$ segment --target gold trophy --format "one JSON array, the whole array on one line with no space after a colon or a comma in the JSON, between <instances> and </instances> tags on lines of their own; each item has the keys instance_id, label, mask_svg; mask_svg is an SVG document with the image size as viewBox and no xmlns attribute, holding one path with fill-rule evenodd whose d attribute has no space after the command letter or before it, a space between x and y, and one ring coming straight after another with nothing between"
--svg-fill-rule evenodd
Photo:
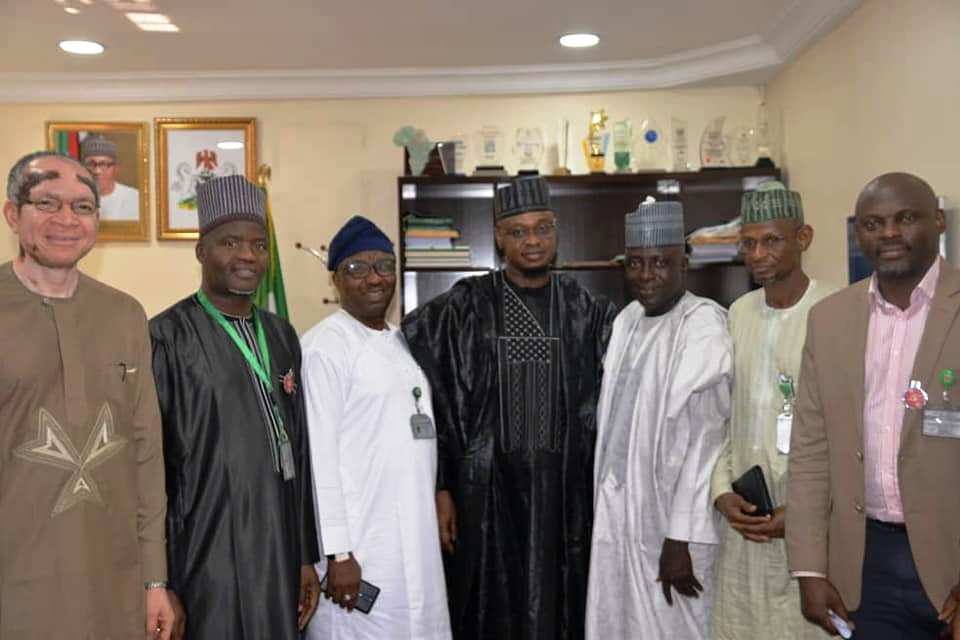
<instances>
[{"instance_id":1,"label":"gold trophy","mask_svg":"<svg viewBox=\"0 0 960 640\"><path fill-rule=\"evenodd\" d=\"M590 172L595 174L604 172L606 152L609 141L609 134L604 130L608 117L602 108L600 111L591 112L588 137L581 141L586 162Z\"/></svg>"}]
</instances>

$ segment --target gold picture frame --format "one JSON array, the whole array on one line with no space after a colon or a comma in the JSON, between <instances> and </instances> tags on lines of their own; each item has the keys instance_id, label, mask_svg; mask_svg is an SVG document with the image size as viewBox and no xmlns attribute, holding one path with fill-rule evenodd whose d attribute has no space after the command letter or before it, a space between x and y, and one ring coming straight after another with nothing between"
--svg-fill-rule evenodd
<instances>
[{"instance_id":1,"label":"gold picture frame","mask_svg":"<svg viewBox=\"0 0 960 640\"><path fill-rule=\"evenodd\" d=\"M158 195L158 240L192 240L199 237L196 215L195 189L197 184L216 176L240 173L252 181L256 181L256 118L155 118L156 184Z\"/></svg>"},{"instance_id":2,"label":"gold picture frame","mask_svg":"<svg viewBox=\"0 0 960 640\"><path fill-rule=\"evenodd\" d=\"M101 162L91 155L93 166L92 170L102 192L109 187L110 193L106 195L101 194L101 208L98 241L149 241L150 216L149 171L149 124L142 122L100 122L48 121L46 125L47 149L54 151L59 151L82 162L81 152L83 140L91 136L102 136L114 144L117 152L116 162L106 156Z\"/></svg>"}]
</instances>

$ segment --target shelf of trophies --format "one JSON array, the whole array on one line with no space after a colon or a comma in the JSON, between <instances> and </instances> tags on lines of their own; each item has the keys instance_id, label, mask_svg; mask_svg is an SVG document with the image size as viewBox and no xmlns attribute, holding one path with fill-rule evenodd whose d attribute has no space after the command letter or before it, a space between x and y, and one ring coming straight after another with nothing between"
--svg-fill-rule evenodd
<instances>
[{"instance_id":1,"label":"shelf of trophies","mask_svg":"<svg viewBox=\"0 0 960 640\"><path fill-rule=\"evenodd\" d=\"M691 290L727 305L754 286L736 253L737 218L742 194L765 181L780 178L780 171L767 159L765 143L754 135L724 134L722 117L711 121L700 140L700 171L635 170L631 152L637 139L628 120L613 125L613 153L608 155L610 136L606 131L607 115L602 111L591 113L589 133L580 145L592 173L572 176L566 168L568 158L569 122L561 122L558 150L559 170L545 177L550 186L551 206L557 215L559 234L557 270L568 273L596 294L604 295L621 306L626 302L621 263L615 259L624 252L624 216L650 196L660 200L678 200L684 204L685 225L692 249L688 285ZM399 225L404 237L400 252L402 312L407 312L450 288L459 279L498 268L500 263L494 240L494 193L498 187L512 179L500 162L503 145L499 129L485 126L478 146L478 164L473 175L465 175L463 141L431 142L423 131L408 126L398 131L393 141L404 148L404 176L398 179ZM537 173L545 146L540 131L518 129L514 150L520 175ZM671 150L674 167L688 167L685 122L671 121ZM637 144L663 147L664 136L645 121ZM615 173L603 173L612 154Z\"/></svg>"}]
</instances>

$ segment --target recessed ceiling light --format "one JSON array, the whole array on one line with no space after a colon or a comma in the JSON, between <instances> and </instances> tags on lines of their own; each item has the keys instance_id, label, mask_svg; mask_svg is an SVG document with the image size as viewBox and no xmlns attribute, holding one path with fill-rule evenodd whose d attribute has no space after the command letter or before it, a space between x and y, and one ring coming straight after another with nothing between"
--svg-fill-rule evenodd
<instances>
[{"instance_id":1,"label":"recessed ceiling light","mask_svg":"<svg viewBox=\"0 0 960 640\"><path fill-rule=\"evenodd\" d=\"M566 34L560 38L560 44L565 47L574 48L581 48L592 47L598 44L599 40L598 36L594 34L584 33Z\"/></svg>"},{"instance_id":2,"label":"recessed ceiling light","mask_svg":"<svg viewBox=\"0 0 960 640\"><path fill-rule=\"evenodd\" d=\"M76 15L80 13L80 9L73 7L65 7L64 10L67 13L71 15Z\"/></svg>"},{"instance_id":3,"label":"recessed ceiling light","mask_svg":"<svg viewBox=\"0 0 960 640\"><path fill-rule=\"evenodd\" d=\"M180 32L179 28L174 24L154 24L148 23L146 24L138 24L137 27L144 31L159 32Z\"/></svg>"},{"instance_id":4,"label":"recessed ceiling light","mask_svg":"<svg viewBox=\"0 0 960 640\"><path fill-rule=\"evenodd\" d=\"M163 14L147 12L128 12L124 15L131 21L138 25L147 24L165 24L170 23L169 17Z\"/></svg>"},{"instance_id":5,"label":"recessed ceiling light","mask_svg":"<svg viewBox=\"0 0 960 640\"><path fill-rule=\"evenodd\" d=\"M95 55L103 53L105 49L103 45L94 41L80 40L66 40L59 42L59 48L66 52L79 55Z\"/></svg>"},{"instance_id":6,"label":"recessed ceiling light","mask_svg":"<svg viewBox=\"0 0 960 640\"><path fill-rule=\"evenodd\" d=\"M225 141L217 143L217 147L223 150L233 150L242 149L244 146L243 142L237 141Z\"/></svg>"}]
</instances>

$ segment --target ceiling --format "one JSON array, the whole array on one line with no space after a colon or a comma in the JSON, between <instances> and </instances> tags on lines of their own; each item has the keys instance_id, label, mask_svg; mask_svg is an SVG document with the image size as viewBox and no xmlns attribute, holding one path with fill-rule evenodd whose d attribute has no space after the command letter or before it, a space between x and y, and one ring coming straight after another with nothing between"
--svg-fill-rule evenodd
<instances>
[{"instance_id":1,"label":"ceiling","mask_svg":"<svg viewBox=\"0 0 960 640\"><path fill-rule=\"evenodd\" d=\"M0 0L0 21L4 26L4 40L0 45L0 101L44 99L43 86L49 82L97 84L93 99L118 99L117 92L181 87L184 99L197 98L200 85L216 84L232 98L244 81L254 78L279 97L327 95L360 95L399 95L488 92L624 89L714 83L726 77L762 81L813 40L823 35L860 4L860 0L482 0L419 0L360 2L206 0ZM163 13L181 28L179 33L140 32L123 14L134 7ZM57 41L70 38L97 40L108 47L104 55L91 57L70 56L57 50ZM586 50L568 50L556 42L561 33L591 31L601 36L600 46ZM63 11L68 7L80 10L75 16Z\"/></svg>"}]
</instances>

